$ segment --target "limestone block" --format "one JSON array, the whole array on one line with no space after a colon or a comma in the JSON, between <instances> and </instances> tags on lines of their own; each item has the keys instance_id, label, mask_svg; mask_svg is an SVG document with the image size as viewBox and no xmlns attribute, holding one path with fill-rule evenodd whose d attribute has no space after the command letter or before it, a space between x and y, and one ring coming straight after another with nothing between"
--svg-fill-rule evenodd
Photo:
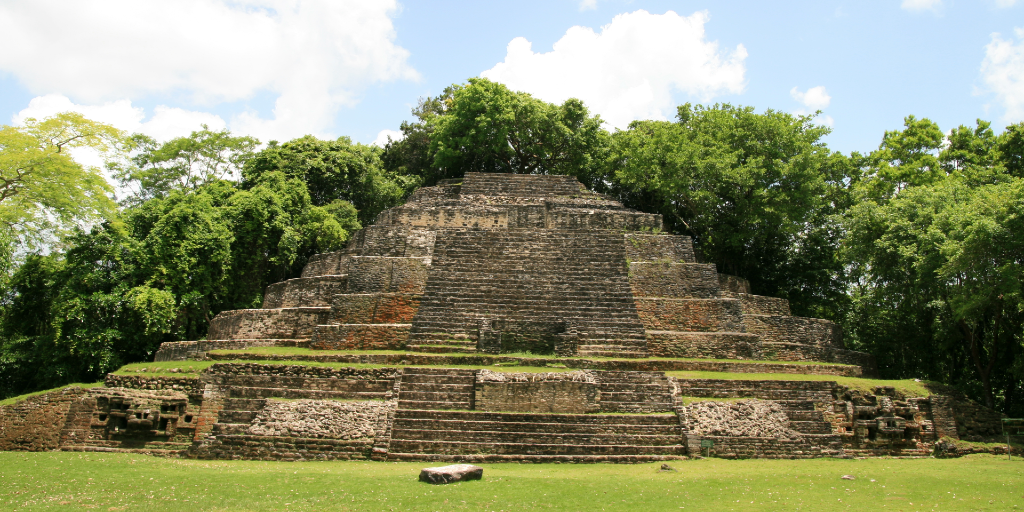
<instances>
[{"instance_id":1,"label":"limestone block","mask_svg":"<svg viewBox=\"0 0 1024 512\"><path fill-rule=\"evenodd\" d=\"M743 320L741 302L737 299L678 299L638 297L636 301L637 312L646 330L673 331L728 332L745 332Z\"/></svg>"},{"instance_id":2,"label":"limestone block","mask_svg":"<svg viewBox=\"0 0 1024 512\"><path fill-rule=\"evenodd\" d=\"M742 333L657 331L647 331L647 344L648 350L652 356L663 357L682 357L728 359L759 359L761 348L761 343L758 337L752 334Z\"/></svg>"},{"instance_id":3,"label":"limestone block","mask_svg":"<svg viewBox=\"0 0 1024 512\"><path fill-rule=\"evenodd\" d=\"M267 287L262 305L263 309L271 309L297 307L320 307L329 306L333 295L345 291L347 287L347 277L340 276L322 276L292 279L272 284Z\"/></svg>"},{"instance_id":4,"label":"limestone block","mask_svg":"<svg viewBox=\"0 0 1024 512\"><path fill-rule=\"evenodd\" d=\"M318 254L311 257L304 268L301 277L313 277L327 275L342 275L347 273L347 264L350 257L347 251L339 251L335 252Z\"/></svg>"},{"instance_id":5,"label":"limestone block","mask_svg":"<svg viewBox=\"0 0 1024 512\"><path fill-rule=\"evenodd\" d=\"M309 342L309 348L316 350L404 350L408 342L411 324L342 324L340 325L324 325L318 326Z\"/></svg>"},{"instance_id":6,"label":"limestone block","mask_svg":"<svg viewBox=\"0 0 1024 512\"><path fill-rule=\"evenodd\" d=\"M207 338L220 340L239 339L293 339L310 337L317 325L325 324L330 314L330 307L306 307L308 308L253 309L226 311L220 313L211 322Z\"/></svg>"},{"instance_id":7,"label":"limestone block","mask_svg":"<svg viewBox=\"0 0 1024 512\"><path fill-rule=\"evenodd\" d=\"M428 263L424 258L360 257L352 257L348 265L349 277L347 281L347 293L361 293L394 292L413 294L418 294L422 292L426 282Z\"/></svg>"},{"instance_id":8,"label":"limestone block","mask_svg":"<svg viewBox=\"0 0 1024 512\"><path fill-rule=\"evenodd\" d=\"M420 296L416 295L400 293L369 293L365 294L339 294L334 296L332 307L332 316L331 323L350 324L410 323L419 307Z\"/></svg>"},{"instance_id":9,"label":"limestone block","mask_svg":"<svg viewBox=\"0 0 1024 512\"><path fill-rule=\"evenodd\" d=\"M440 467L426 468L422 470L419 476L419 481L435 484L444 484L461 481L474 480L482 480L483 468L474 465L464 464L457 464Z\"/></svg>"},{"instance_id":10,"label":"limestone block","mask_svg":"<svg viewBox=\"0 0 1024 512\"><path fill-rule=\"evenodd\" d=\"M624 234L627 260L631 262L651 262L664 261L690 263L696 263L692 242L690 236L674 235L657 235L637 233Z\"/></svg>"},{"instance_id":11,"label":"limestone block","mask_svg":"<svg viewBox=\"0 0 1024 512\"><path fill-rule=\"evenodd\" d=\"M714 265L704 264L657 262L630 262L629 267L629 279L634 297L697 298L717 298L719 290L719 283Z\"/></svg>"},{"instance_id":12,"label":"limestone block","mask_svg":"<svg viewBox=\"0 0 1024 512\"><path fill-rule=\"evenodd\" d=\"M830 321L821 319L776 315L743 315L747 332L760 335L763 342L804 344L843 349L843 337L841 327Z\"/></svg>"},{"instance_id":13,"label":"limestone block","mask_svg":"<svg viewBox=\"0 0 1024 512\"><path fill-rule=\"evenodd\" d=\"M724 292L751 294L751 289L750 284L747 279L731 275L718 273L720 289Z\"/></svg>"}]
</instances>

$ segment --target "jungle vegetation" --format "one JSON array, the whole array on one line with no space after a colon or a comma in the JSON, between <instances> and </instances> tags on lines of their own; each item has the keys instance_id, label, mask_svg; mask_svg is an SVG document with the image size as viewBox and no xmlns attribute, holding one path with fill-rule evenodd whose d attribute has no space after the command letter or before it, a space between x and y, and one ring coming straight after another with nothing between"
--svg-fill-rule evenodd
<instances>
[{"instance_id":1,"label":"jungle vegetation","mask_svg":"<svg viewBox=\"0 0 1024 512\"><path fill-rule=\"evenodd\" d=\"M635 121L625 130L608 131L579 99L553 105L486 79L475 78L421 100L401 129L403 137L380 147L307 136L279 144L205 129L162 143L68 113L0 131L0 397L96 379L126 363L148 361L161 342L203 338L210 318L224 310L258 306L266 285L297 276L310 255L341 248L350 235L417 189L470 171L573 175L590 188L642 211L663 214L667 231L692 236L701 259L751 281L754 293L788 298L795 314L829 319L843 325L848 347L875 355L882 378L933 380L953 385L981 402L1014 416L1024 415L1024 122L1008 126L999 133L982 120L945 131L929 119L906 116L903 128L884 133L876 150L846 154L830 150L823 139L831 130L808 117L732 104L679 105L674 121ZM91 148L104 158L115 189L100 170L72 159L75 148Z\"/></svg>"}]
</instances>

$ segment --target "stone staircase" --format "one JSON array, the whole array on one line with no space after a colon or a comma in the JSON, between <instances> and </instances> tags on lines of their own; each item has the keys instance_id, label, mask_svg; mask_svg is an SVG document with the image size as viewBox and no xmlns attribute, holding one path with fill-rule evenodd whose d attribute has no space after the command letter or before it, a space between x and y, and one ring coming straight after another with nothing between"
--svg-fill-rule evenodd
<instances>
[{"instance_id":1,"label":"stone staircase","mask_svg":"<svg viewBox=\"0 0 1024 512\"><path fill-rule=\"evenodd\" d=\"M601 412L638 413L660 413L673 411L675 406L671 380L661 372L635 372L603 371L598 373L598 379L601 396Z\"/></svg>"},{"instance_id":2,"label":"stone staircase","mask_svg":"<svg viewBox=\"0 0 1024 512\"><path fill-rule=\"evenodd\" d=\"M676 415L630 415L499 413L492 412L401 410L396 413L387 460L529 461L534 462L641 462L678 458L686 453Z\"/></svg>"},{"instance_id":3,"label":"stone staircase","mask_svg":"<svg viewBox=\"0 0 1024 512\"><path fill-rule=\"evenodd\" d=\"M646 343L642 324L637 316L625 268L625 254L621 234L612 232L560 230L477 230L446 233L436 244L425 290L410 331L409 349L419 351L473 352L482 321L491 319L524 326L521 332L531 336L551 336L573 332L578 335L579 355L646 356Z\"/></svg>"},{"instance_id":4,"label":"stone staircase","mask_svg":"<svg viewBox=\"0 0 1024 512\"><path fill-rule=\"evenodd\" d=\"M814 403L825 403L834 401L832 391L836 384L832 381L796 381L774 380L736 380L714 379L690 379L678 378L676 382L681 396L715 398L750 398L766 400Z\"/></svg>"},{"instance_id":5,"label":"stone staircase","mask_svg":"<svg viewBox=\"0 0 1024 512\"><path fill-rule=\"evenodd\" d=\"M407 367L402 369L400 388L398 395L398 409L434 410L455 409L473 409L476 370Z\"/></svg>"}]
</instances>

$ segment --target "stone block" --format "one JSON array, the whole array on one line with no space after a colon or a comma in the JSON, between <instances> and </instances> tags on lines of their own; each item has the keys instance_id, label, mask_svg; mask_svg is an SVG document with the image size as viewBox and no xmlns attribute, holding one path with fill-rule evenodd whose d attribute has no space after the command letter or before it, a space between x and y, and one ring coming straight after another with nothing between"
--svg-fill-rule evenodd
<instances>
[{"instance_id":1,"label":"stone block","mask_svg":"<svg viewBox=\"0 0 1024 512\"><path fill-rule=\"evenodd\" d=\"M461 481L476 480L482 480L483 468L474 465L464 464L458 464L440 467L426 468L422 470L419 476L419 481L435 484L444 484Z\"/></svg>"},{"instance_id":2,"label":"stone block","mask_svg":"<svg viewBox=\"0 0 1024 512\"><path fill-rule=\"evenodd\" d=\"M636 301L637 312L646 330L654 331L741 332L745 331L740 300L734 299L682 299L638 297Z\"/></svg>"},{"instance_id":3,"label":"stone block","mask_svg":"<svg viewBox=\"0 0 1024 512\"><path fill-rule=\"evenodd\" d=\"M625 238L626 255L628 262L660 262L697 263L693 249L692 240L689 236L660 234L626 233Z\"/></svg>"},{"instance_id":4,"label":"stone block","mask_svg":"<svg viewBox=\"0 0 1024 512\"><path fill-rule=\"evenodd\" d=\"M629 280L634 297L693 298L717 298L719 290L718 276L714 265L705 264L658 262L630 262L629 267Z\"/></svg>"},{"instance_id":5,"label":"stone block","mask_svg":"<svg viewBox=\"0 0 1024 512\"><path fill-rule=\"evenodd\" d=\"M761 350L761 343L757 335L744 333L656 331L647 331L647 343L648 349L652 356L727 359L759 359Z\"/></svg>"}]
</instances>

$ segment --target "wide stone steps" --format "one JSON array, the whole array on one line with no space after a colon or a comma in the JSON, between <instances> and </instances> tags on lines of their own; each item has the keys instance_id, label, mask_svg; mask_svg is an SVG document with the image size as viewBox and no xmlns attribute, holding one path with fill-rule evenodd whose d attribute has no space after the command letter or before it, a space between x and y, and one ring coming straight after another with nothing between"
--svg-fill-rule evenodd
<instances>
[{"instance_id":1,"label":"wide stone steps","mask_svg":"<svg viewBox=\"0 0 1024 512\"><path fill-rule=\"evenodd\" d=\"M298 438L243 435L230 435L225 434L217 437L215 442L196 451L197 459L246 459L269 460L356 460L369 458L373 443L373 438L353 440L340 440L316 438Z\"/></svg>"},{"instance_id":2,"label":"wide stone steps","mask_svg":"<svg viewBox=\"0 0 1024 512\"><path fill-rule=\"evenodd\" d=\"M476 374L474 370L420 368L404 368L398 395L398 409L472 409L475 393L474 388Z\"/></svg>"},{"instance_id":3,"label":"wide stone steps","mask_svg":"<svg viewBox=\"0 0 1024 512\"><path fill-rule=\"evenodd\" d=\"M503 430L488 431L484 430L460 431L455 435L450 429L437 430L397 428L392 431L392 440L399 439L404 442L423 441L432 442L449 438L456 435L459 443L563 445L576 446L620 446L627 437L631 446L677 446L681 444L681 438L678 432L655 434L632 434L626 435L619 433L600 434L587 432L579 433L549 432L519 432Z\"/></svg>"},{"instance_id":4,"label":"wide stone steps","mask_svg":"<svg viewBox=\"0 0 1024 512\"><path fill-rule=\"evenodd\" d=\"M403 417L401 421L402 428L407 430L485 432L510 432L514 434L564 434L600 436L644 435L651 436L677 436L678 421L674 415L665 415L672 420L669 424L644 424L560 422L502 421L471 421L458 419L413 418Z\"/></svg>"},{"instance_id":5,"label":"wide stone steps","mask_svg":"<svg viewBox=\"0 0 1024 512\"><path fill-rule=\"evenodd\" d=\"M487 454L510 455L568 455L583 456L606 455L675 455L680 456L685 454L685 447L681 445L642 445L620 444L611 445L591 444L574 445L570 444L508 443L446 441L413 441L392 439L389 449L399 453L409 453L420 452L441 455L470 455ZM457 437L460 433L450 433L449 437Z\"/></svg>"},{"instance_id":6,"label":"wide stone steps","mask_svg":"<svg viewBox=\"0 0 1024 512\"><path fill-rule=\"evenodd\" d=\"M385 392L368 392L334 391L314 390L289 388L228 387L227 396L231 398L277 398L300 399L357 399L362 400L381 399L385 398Z\"/></svg>"}]
</instances>

